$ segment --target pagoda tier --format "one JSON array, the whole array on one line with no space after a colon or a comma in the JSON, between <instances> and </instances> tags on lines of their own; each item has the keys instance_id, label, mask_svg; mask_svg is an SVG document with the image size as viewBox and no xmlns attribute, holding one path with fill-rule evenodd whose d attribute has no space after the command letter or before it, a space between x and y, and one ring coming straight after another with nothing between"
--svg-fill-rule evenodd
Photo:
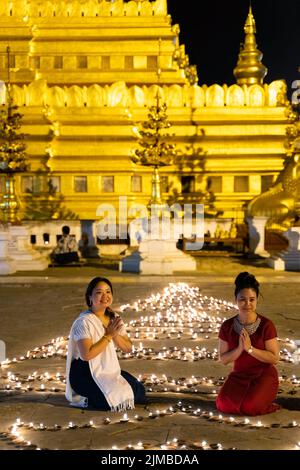
<instances>
[{"instance_id":1,"label":"pagoda tier","mask_svg":"<svg viewBox=\"0 0 300 470\"><path fill-rule=\"evenodd\" d=\"M0 55L0 74L5 76L5 45L9 43L12 51L11 59L12 79L15 83L29 83L34 79L46 79L49 85L92 84L111 84L117 81L124 81L128 83L149 84L156 83L159 75L160 83L185 83L185 76L174 57L175 50L178 49L178 26L171 26L171 18L167 15L166 2L159 0L152 2L145 1L139 2L132 1L127 3L119 0L113 2L103 1L37 1L11 1L1 0L0 15L1 40Z\"/></svg>"}]
</instances>

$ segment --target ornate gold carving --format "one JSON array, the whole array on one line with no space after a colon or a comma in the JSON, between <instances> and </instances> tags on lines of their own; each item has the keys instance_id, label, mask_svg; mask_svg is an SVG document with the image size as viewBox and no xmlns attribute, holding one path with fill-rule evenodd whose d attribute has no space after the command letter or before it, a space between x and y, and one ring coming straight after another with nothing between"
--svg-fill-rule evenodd
<instances>
[{"instance_id":1,"label":"ornate gold carving","mask_svg":"<svg viewBox=\"0 0 300 470\"><path fill-rule=\"evenodd\" d=\"M225 103L225 96L224 89L220 85L214 84L207 89L206 96L206 105L209 107L223 107Z\"/></svg>"},{"instance_id":2,"label":"ornate gold carving","mask_svg":"<svg viewBox=\"0 0 300 470\"><path fill-rule=\"evenodd\" d=\"M29 106L42 106L46 100L45 99L48 90L47 88L47 84L46 80L40 79L36 80L30 84L26 87L25 86L26 105Z\"/></svg>"},{"instance_id":3,"label":"ornate gold carving","mask_svg":"<svg viewBox=\"0 0 300 470\"><path fill-rule=\"evenodd\" d=\"M235 84L228 88L226 95L226 105L229 106L236 107L240 107L244 106L245 102L245 94L242 88Z\"/></svg>"},{"instance_id":4,"label":"ornate gold carving","mask_svg":"<svg viewBox=\"0 0 300 470\"><path fill-rule=\"evenodd\" d=\"M262 107L264 106L266 101L265 96L265 92L264 88L259 85L255 84L250 86L248 92L248 105L252 107Z\"/></svg>"},{"instance_id":5,"label":"ornate gold carving","mask_svg":"<svg viewBox=\"0 0 300 470\"><path fill-rule=\"evenodd\" d=\"M228 87L215 84L209 87L195 85L181 85L175 84L167 86L152 85L148 87L135 85L129 88L125 82L117 82L109 86L102 86L95 84L88 87L75 85L71 87L49 87L45 79L39 79L23 86L13 85L12 92L14 103L19 106L42 106L46 104L54 106L74 106L78 107L89 106L94 107L109 106L113 107L118 106L141 107L152 105L155 101L158 93L160 98L171 108L185 106L194 108L203 107L222 107L227 106L232 107L241 106L257 107L268 106L272 107L283 106L286 101L286 84L282 81L277 81L263 87L259 85L253 85L249 87L242 87L235 85Z\"/></svg>"},{"instance_id":6,"label":"ornate gold carving","mask_svg":"<svg viewBox=\"0 0 300 470\"><path fill-rule=\"evenodd\" d=\"M277 80L268 85L268 105L271 106L287 106L289 102L288 103L287 94L287 85L285 81L283 80Z\"/></svg>"},{"instance_id":7,"label":"ornate gold carving","mask_svg":"<svg viewBox=\"0 0 300 470\"><path fill-rule=\"evenodd\" d=\"M122 0L116 0L112 2L105 0L98 1L96 0L21 0L1 0L0 5L0 16L24 16L28 14L32 17L81 17L114 16L167 16L167 0L158 0L154 1L142 0L132 0L126 3Z\"/></svg>"},{"instance_id":8,"label":"ornate gold carving","mask_svg":"<svg viewBox=\"0 0 300 470\"><path fill-rule=\"evenodd\" d=\"M105 106L107 102L106 95L106 90L105 88L98 85L99 84L95 84L87 88L87 106L90 107L100 107Z\"/></svg>"}]
</instances>

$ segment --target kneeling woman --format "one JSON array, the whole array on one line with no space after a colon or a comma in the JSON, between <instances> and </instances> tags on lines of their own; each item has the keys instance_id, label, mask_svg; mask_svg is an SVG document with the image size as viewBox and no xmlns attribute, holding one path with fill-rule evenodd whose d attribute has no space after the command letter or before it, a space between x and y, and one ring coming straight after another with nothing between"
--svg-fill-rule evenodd
<instances>
[{"instance_id":1,"label":"kneeling woman","mask_svg":"<svg viewBox=\"0 0 300 470\"><path fill-rule=\"evenodd\" d=\"M127 335L125 326L121 318L110 309L113 299L113 290L110 281L104 278L96 277L89 284L86 291L86 302L89 308L80 314L71 327L68 349L66 377L66 397L72 406L96 408L105 411L119 411L134 408L134 403L145 403L145 390L142 384L129 373L121 370L116 351L115 346L126 352L130 352L132 348L132 343Z\"/></svg>"},{"instance_id":2,"label":"kneeling woman","mask_svg":"<svg viewBox=\"0 0 300 470\"><path fill-rule=\"evenodd\" d=\"M275 366L279 359L279 349L276 329L272 321L256 312L257 301L259 294L259 284L253 275L243 272L238 275L235 281L235 296L239 311L238 315L223 322L219 334L219 353L221 362L225 364L234 363L234 369L229 375L221 389L217 398L216 405L218 410L230 414L259 415L270 413L277 410L280 406L272 402L276 397L278 389L278 375Z\"/></svg>"}]
</instances>

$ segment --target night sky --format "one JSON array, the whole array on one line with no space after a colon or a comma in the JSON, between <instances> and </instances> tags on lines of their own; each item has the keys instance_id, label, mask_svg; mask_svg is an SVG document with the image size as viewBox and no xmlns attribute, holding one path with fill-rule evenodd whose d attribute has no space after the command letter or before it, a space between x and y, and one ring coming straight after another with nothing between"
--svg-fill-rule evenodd
<instances>
[{"instance_id":1,"label":"night sky","mask_svg":"<svg viewBox=\"0 0 300 470\"><path fill-rule=\"evenodd\" d=\"M168 10L172 18L172 24L180 24L180 43L186 45L186 52L190 58L190 63L197 65L199 81L200 85L204 84L223 83L231 84L235 82L233 70L237 63L240 43L244 41L244 25L249 9L249 0L168 0ZM269 69L265 80L266 84L277 79L286 79L290 91L293 80L300 80L300 74L298 70L300 66L300 0L252 0L252 8L256 22L258 47L264 54L263 63Z\"/></svg>"}]
</instances>

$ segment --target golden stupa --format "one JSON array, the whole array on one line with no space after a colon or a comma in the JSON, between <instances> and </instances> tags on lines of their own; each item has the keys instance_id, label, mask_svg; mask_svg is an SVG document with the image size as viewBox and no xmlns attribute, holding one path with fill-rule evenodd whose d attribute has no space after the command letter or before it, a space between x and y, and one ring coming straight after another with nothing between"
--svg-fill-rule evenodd
<instances>
[{"instance_id":1,"label":"golden stupa","mask_svg":"<svg viewBox=\"0 0 300 470\"><path fill-rule=\"evenodd\" d=\"M255 37L255 23L251 8L245 26L245 38L235 70L236 83L229 85L198 85L196 69L190 65L184 46L179 43L179 26L172 24L166 0L113 1L96 0L0 0L0 79L5 83L7 75L6 50L10 46L10 77L14 102L24 116L22 130L27 136L27 151L30 161L30 172L17 176L17 189L22 199L29 190L35 192L41 199L48 180L64 198L64 205L81 219L95 220L97 207L102 203L113 203L118 211L119 196L128 196L128 204L134 201L147 205L151 192L151 168L139 166L132 162L132 155L137 146L132 130L133 124L145 121L148 107L159 97L167 106L168 119L171 123L172 142L186 159L179 169L176 165L161 169L164 199L171 197L172 191L192 197L195 202L208 184L215 197L215 208L223 213L224 218L232 217L242 221L248 201L269 188L283 167L285 131L288 120L286 113L286 84L280 80L267 84L263 83L266 71ZM197 154L202 164L189 165L189 160Z\"/></svg>"}]
</instances>

